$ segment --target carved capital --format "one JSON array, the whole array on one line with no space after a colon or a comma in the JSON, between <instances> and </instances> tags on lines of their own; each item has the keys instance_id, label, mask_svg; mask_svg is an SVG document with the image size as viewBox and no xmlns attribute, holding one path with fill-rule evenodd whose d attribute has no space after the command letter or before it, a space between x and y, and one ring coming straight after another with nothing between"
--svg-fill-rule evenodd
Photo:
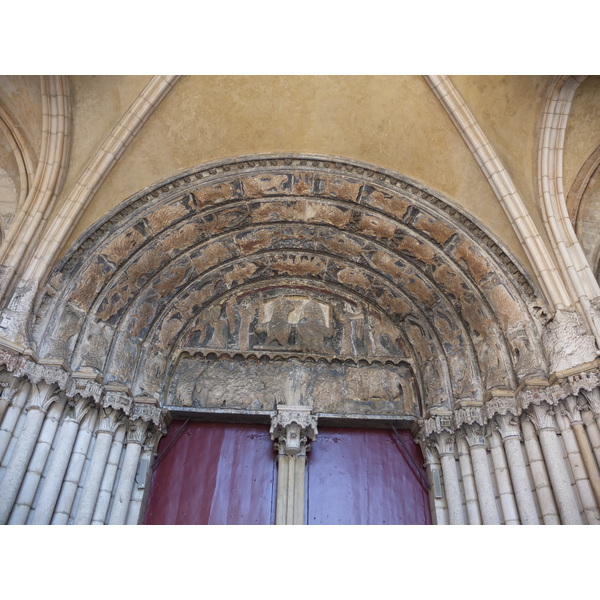
<instances>
[{"instance_id":1,"label":"carved capital","mask_svg":"<svg viewBox=\"0 0 600 600\"><path fill-rule=\"evenodd\" d=\"M509 439L516 439L521 440L521 433L519 421L515 415L508 413L503 415L498 414L494 417L493 424L494 429L500 433L503 442Z\"/></svg>"},{"instance_id":2,"label":"carved capital","mask_svg":"<svg viewBox=\"0 0 600 600\"><path fill-rule=\"evenodd\" d=\"M122 411L125 415L130 416L134 401L130 395L123 391L109 390L107 389L104 397L102 400L102 406L106 408L111 408Z\"/></svg>"},{"instance_id":3,"label":"carved capital","mask_svg":"<svg viewBox=\"0 0 600 600\"><path fill-rule=\"evenodd\" d=\"M18 375L24 375L34 384L44 383L51 384L55 383L63 390L67 388L68 373L61 366L39 364L31 360L27 360L24 364L22 368L18 370Z\"/></svg>"},{"instance_id":4,"label":"carved capital","mask_svg":"<svg viewBox=\"0 0 600 600\"><path fill-rule=\"evenodd\" d=\"M81 398L79 399L70 399L68 403L69 408L69 412L65 420L69 420L80 424L84 418L92 408L94 405L93 401L87 398Z\"/></svg>"},{"instance_id":5,"label":"carved capital","mask_svg":"<svg viewBox=\"0 0 600 600\"><path fill-rule=\"evenodd\" d=\"M139 420L152 423L156 426L160 426L163 415L163 411L156 400L149 398L136 398L132 409L131 418L134 420Z\"/></svg>"},{"instance_id":6,"label":"carved capital","mask_svg":"<svg viewBox=\"0 0 600 600\"><path fill-rule=\"evenodd\" d=\"M560 410L562 415L568 419L571 425L578 424L583 424L581 413L582 406L578 396L570 395L565 398L560 404Z\"/></svg>"},{"instance_id":7,"label":"carved capital","mask_svg":"<svg viewBox=\"0 0 600 600\"><path fill-rule=\"evenodd\" d=\"M488 419L492 419L497 415L505 415L509 414L513 416L517 416L521 413L517 400L514 396L501 396L499 397L493 397L486 401L485 405L485 409Z\"/></svg>"},{"instance_id":8,"label":"carved capital","mask_svg":"<svg viewBox=\"0 0 600 600\"><path fill-rule=\"evenodd\" d=\"M58 400L58 396L56 394L57 390L55 385L41 382L43 383L33 384L26 409L28 410L35 409L43 411L45 413L54 401Z\"/></svg>"},{"instance_id":9,"label":"carved capital","mask_svg":"<svg viewBox=\"0 0 600 600\"><path fill-rule=\"evenodd\" d=\"M4 348L0 348L0 364L4 365L7 371L12 372L18 372L22 370L23 366L27 359L22 355L16 352Z\"/></svg>"},{"instance_id":10,"label":"carved capital","mask_svg":"<svg viewBox=\"0 0 600 600\"><path fill-rule=\"evenodd\" d=\"M538 406L544 403L550 405L554 405L557 401L556 397L551 387L533 386L524 389L519 393L518 398L522 409L524 410L533 405Z\"/></svg>"},{"instance_id":11,"label":"carved capital","mask_svg":"<svg viewBox=\"0 0 600 600\"><path fill-rule=\"evenodd\" d=\"M484 425L484 418L482 410L480 406L467 406L456 409L454 413L454 418L457 429L464 425L471 425L473 424Z\"/></svg>"},{"instance_id":12,"label":"carved capital","mask_svg":"<svg viewBox=\"0 0 600 600\"><path fill-rule=\"evenodd\" d=\"M441 432L434 433L429 436L429 440L437 450L440 457L447 455L451 455L454 456L454 450L455 436L453 432L445 431L439 431Z\"/></svg>"},{"instance_id":13,"label":"carved capital","mask_svg":"<svg viewBox=\"0 0 600 600\"><path fill-rule=\"evenodd\" d=\"M140 445L143 445L146 439L148 431L149 423L140 419L136 419L134 422L130 422L127 434L127 443L136 443Z\"/></svg>"},{"instance_id":14,"label":"carved capital","mask_svg":"<svg viewBox=\"0 0 600 600\"><path fill-rule=\"evenodd\" d=\"M73 374L68 383L66 394L71 398L78 395L82 398L93 398L96 402L100 401L103 391L103 386L98 380L98 375L91 369L82 370Z\"/></svg>"},{"instance_id":15,"label":"carved capital","mask_svg":"<svg viewBox=\"0 0 600 600\"><path fill-rule=\"evenodd\" d=\"M449 412L437 414L423 421L423 431L425 438L429 438L431 435L441 433L441 432L454 433L454 428L452 420L452 413Z\"/></svg>"},{"instance_id":16,"label":"carved capital","mask_svg":"<svg viewBox=\"0 0 600 600\"><path fill-rule=\"evenodd\" d=\"M477 423L471 424L464 424L462 428L464 437L470 447L482 446L485 447L485 443L484 426Z\"/></svg>"},{"instance_id":17,"label":"carved capital","mask_svg":"<svg viewBox=\"0 0 600 600\"><path fill-rule=\"evenodd\" d=\"M589 391L585 390L580 391L584 397L585 397L594 416L595 417L600 417L600 387L596 387Z\"/></svg>"},{"instance_id":18,"label":"carved capital","mask_svg":"<svg viewBox=\"0 0 600 600\"><path fill-rule=\"evenodd\" d=\"M310 407L302 406L298 406L278 405L277 412L272 419L270 431L271 439L275 441L275 447L279 453L293 456L298 455L304 455L309 449L307 443L309 440L314 441L318 432L317 429L317 418L310 414Z\"/></svg>"},{"instance_id":19,"label":"carved capital","mask_svg":"<svg viewBox=\"0 0 600 600\"><path fill-rule=\"evenodd\" d=\"M113 436L123 421L123 416L120 411L112 408L102 408L100 415L100 422L97 429L97 433L108 433Z\"/></svg>"},{"instance_id":20,"label":"carved capital","mask_svg":"<svg viewBox=\"0 0 600 600\"><path fill-rule=\"evenodd\" d=\"M533 423L537 431L549 430L556 431L556 428L554 420L554 412L551 406L546 403L543 403L539 405L532 404L526 411L527 419Z\"/></svg>"}]
</instances>

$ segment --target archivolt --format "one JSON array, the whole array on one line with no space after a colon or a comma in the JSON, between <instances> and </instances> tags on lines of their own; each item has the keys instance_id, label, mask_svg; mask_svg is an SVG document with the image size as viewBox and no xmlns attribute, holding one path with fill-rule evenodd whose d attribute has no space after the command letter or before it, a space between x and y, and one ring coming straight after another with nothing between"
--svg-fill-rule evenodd
<instances>
[{"instance_id":1,"label":"archivolt","mask_svg":"<svg viewBox=\"0 0 600 600\"><path fill-rule=\"evenodd\" d=\"M480 226L445 199L397 175L364 164L316 156L262 156L212 164L183 173L127 200L84 235L55 269L48 282L33 327L40 357L66 360L73 369L92 368L100 372L106 381L126 384L134 393L162 397L162 382L199 316L241 294L271 286L318 290L370 306L385 315L401 333L399 337L429 405L450 405L457 400L482 400L486 390L516 388L524 379L544 376L547 372L532 307L543 307L538 294L515 261Z\"/></svg>"}]
</instances>

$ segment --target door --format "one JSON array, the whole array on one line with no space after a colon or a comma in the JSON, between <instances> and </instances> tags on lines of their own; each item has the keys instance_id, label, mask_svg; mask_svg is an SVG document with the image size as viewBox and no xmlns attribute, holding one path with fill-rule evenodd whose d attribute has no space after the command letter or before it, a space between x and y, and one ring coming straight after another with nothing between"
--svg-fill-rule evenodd
<instances>
[{"instance_id":1,"label":"door","mask_svg":"<svg viewBox=\"0 0 600 600\"><path fill-rule=\"evenodd\" d=\"M405 430L394 431L383 429L359 429L319 428L319 433L309 455L307 485L307 524L431 524L428 489L424 471L422 454L411 433Z\"/></svg>"},{"instance_id":2,"label":"door","mask_svg":"<svg viewBox=\"0 0 600 600\"><path fill-rule=\"evenodd\" d=\"M144 524L271 524L274 520L274 508L276 487L275 476L276 461L267 426L175 421L171 425L168 433L159 444L157 461L155 465Z\"/></svg>"}]
</instances>

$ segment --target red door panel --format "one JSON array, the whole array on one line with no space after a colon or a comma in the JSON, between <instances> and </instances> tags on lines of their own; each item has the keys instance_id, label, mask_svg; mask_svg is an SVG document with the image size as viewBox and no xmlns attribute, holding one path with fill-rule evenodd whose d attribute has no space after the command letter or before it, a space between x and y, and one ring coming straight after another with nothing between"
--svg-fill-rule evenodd
<instances>
[{"instance_id":1,"label":"red door panel","mask_svg":"<svg viewBox=\"0 0 600 600\"><path fill-rule=\"evenodd\" d=\"M174 421L170 426L168 434L161 440L158 450L159 461L154 470L144 524L271 524L275 498L275 453L266 426L224 424Z\"/></svg>"},{"instance_id":2,"label":"red door panel","mask_svg":"<svg viewBox=\"0 0 600 600\"><path fill-rule=\"evenodd\" d=\"M365 430L361 429L321 428L308 458L307 503L307 524L431 524L428 492L425 482L422 455L410 432L405 430L398 431L401 443L393 431L380 429Z\"/></svg>"}]
</instances>

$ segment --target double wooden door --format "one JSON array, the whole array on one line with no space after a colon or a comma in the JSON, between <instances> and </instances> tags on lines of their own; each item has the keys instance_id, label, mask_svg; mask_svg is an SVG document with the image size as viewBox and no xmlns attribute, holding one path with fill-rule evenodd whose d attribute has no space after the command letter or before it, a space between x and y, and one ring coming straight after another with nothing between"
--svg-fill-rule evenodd
<instances>
[{"instance_id":1,"label":"double wooden door","mask_svg":"<svg viewBox=\"0 0 600 600\"><path fill-rule=\"evenodd\" d=\"M174 421L159 446L145 517L145 524L269 524L274 522L276 495L276 459L267 426ZM420 450L407 430L395 432L388 429L321 428L309 454L306 484L306 523L311 524L427 524L431 522L428 495Z\"/></svg>"}]
</instances>

